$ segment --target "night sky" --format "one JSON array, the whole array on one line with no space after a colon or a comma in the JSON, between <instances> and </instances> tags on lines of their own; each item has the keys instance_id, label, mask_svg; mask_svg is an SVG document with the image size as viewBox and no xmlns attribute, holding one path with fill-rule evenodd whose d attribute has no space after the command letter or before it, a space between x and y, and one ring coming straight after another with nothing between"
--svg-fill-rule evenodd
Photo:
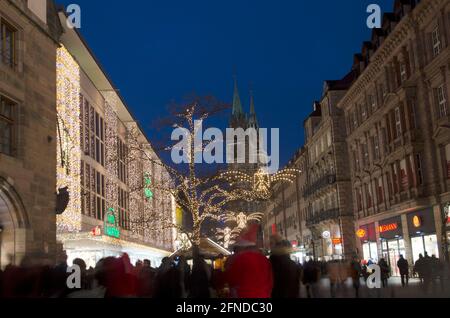
<instances>
[{"instance_id":1,"label":"night sky","mask_svg":"<svg viewBox=\"0 0 450 318\"><path fill-rule=\"evenodd\" d=\"M233 73L237 74L242 101L248 112L250 82L253 88L257 112L261 126L265 128L280 128L281 163L285 164L304 143L302 122L312 109L312 101L320 99L324 80L341 78L350 70L353 54L360 51L363 41L370 39L370 31L366 25L366 8L371 3L378 3L384 12L392 10L393 0L310 0L271 0L136 0L132 1L80 0L58 0L58 4L78 3L82 9L82 27L81 32L106 71L125 99L130 109L147 132L151 141L153 133L150 125L156 118L167 116L167 105L172 101L179 101L189 94L212 95L225 102L231 103L233 90Z\"/></svg>"}]
</instances>

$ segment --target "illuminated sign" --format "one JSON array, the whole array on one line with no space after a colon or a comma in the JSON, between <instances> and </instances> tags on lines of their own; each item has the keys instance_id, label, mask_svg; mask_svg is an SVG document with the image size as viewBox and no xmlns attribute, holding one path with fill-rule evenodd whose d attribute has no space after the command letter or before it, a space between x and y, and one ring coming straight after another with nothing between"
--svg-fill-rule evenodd
<instances>
[{"instance_id":1,"label":"illuminated sign","mask_svg":"<svg viewBox=\"0 0 450 318\"><path fill-rule=\"evenodd\" d=\"M115 210L111 207L106 214L105 217L105 234L108 236L116 238L120 238L120 231L117 224L117 220L115 214Z\"/></svg>"},{"instance_id":2,"label":"illuminated sign","mask_svg":"<svg viewBox=\"0 0 450 318\"><path fill-rule=\"evenodd\" d=\"M356 233L357 236L362 239L363 238L365 238L367 234L366 230L362 229L359 229Z\"/></svg>"},{"instance_id":3,"label":"illuminated sign","mask_svg":"<svg viewBox=\"0 0 450 318\"><path fill-rule=\"evenodd\" d=\"M329 239L331 237L331 233L329 231L325 231L322 233L322 237L325 239Z\"/></svg>"},{"instance_id":4,"label":"illuminated sign","mask_svg":"<svg viewBox=\"0 0 450 318\"><path fill-rule=\"evenodd\" d=\"M342 244L343 241L342 238L333 238L332 241L333 245L338 245Z\"/></svg>"},{"instance_id":5,"label":"illuminated sign","mask_svg":"<svg viewBox=\"0 0 450 318\"><path fill-rule=\"evenodd\" d=\"M95 227L93 230L92 228L91 235L94 236L100 236L102 235L101 228L102 227L99 226Z\"/></svg>"},{"instance_id":6,"label":"illuminated sign","mask_svg":"<svg viewBox=\"0 0 450 318\"><path fill-rule=\"evenodd\" d=\"M383 225L379 226L379 232L382 233L393 231L394 231L398 229L398 225L397 223L393 223L391 224Z\"/></svg>"},{"instance_id":7,"label":"illuminated sign","mask_svg":"<svg viewBox=\"0 0 450 318\"><path fill-rule=\"evenodd\" d=\"M414 216L413 219L413 224L415 228L420 228L422 225L422 221L420 217L418 216Z\"/></svg>"}]
</instances>

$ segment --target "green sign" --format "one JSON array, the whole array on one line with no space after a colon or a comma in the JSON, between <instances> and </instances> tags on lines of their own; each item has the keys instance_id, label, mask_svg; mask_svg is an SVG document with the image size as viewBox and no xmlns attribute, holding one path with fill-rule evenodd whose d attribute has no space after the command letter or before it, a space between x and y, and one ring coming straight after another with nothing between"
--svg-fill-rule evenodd
<instances>
[{"instance_id":1,"label":"green sign","mask_svg":"<svg viewBox=\"0 0 450 318\"><path fill-rule=\"evenodd\" d=\"M144 175L144 195L147 200L152 200L154 195L153 192L150 188L150 187L152 184L151 178L150 177L148 173L147 173L145 174Z\"/></svg>"},{"instance_id":2,"label":"green sign","mask_svg":"<svg viewBox=\"0 0 450 318\"><path fill-rule=\"evenodd\" d=\"M120 230L117 224L117 219L115 215L115 210L111 207L106 214L105 217L105 234L108 236L116 238L120 238Z\"/></svg>"}]
</instances>

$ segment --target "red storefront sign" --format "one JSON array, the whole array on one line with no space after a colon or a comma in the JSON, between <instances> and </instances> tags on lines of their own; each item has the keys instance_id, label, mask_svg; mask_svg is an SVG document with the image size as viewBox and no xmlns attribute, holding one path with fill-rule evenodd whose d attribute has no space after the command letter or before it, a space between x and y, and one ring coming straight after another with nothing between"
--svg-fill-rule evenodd
<instances>
[{"instance_id":1,"label":"red storefront sign","mask_svg":"<svg viewBox=\"0 0 450 318\"><path fill-rule=\"evenodd\" d=\"M343 241L342 238L333 238L332 240L332 244L334 245L338 245L342 244Z\"/></svg>"},{"instance_id":2,"label":"red storefront sign","mask_svg":"<svg viewBox=\"0 0 450 318\"><path fill-rule=\"evenodd\" d=\"M382 233L393 231L397 230L398 228L398 224L396 223L390 223L392 224L383 225L379 226L379 232Z\"/></svg>"}]
</instances>

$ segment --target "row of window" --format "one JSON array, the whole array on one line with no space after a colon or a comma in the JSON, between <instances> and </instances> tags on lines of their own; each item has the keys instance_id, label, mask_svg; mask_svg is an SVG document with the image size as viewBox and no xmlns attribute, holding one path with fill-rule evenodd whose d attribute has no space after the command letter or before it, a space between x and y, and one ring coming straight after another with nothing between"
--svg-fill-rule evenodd
<instances>
[{"instance_id":1,"label":"row of window","mask_svg":"<svg viewBox=\"0 0 450 318\"><path fill-rule=\"evenodd\" d=\"M356 208L358 212L363 211L364 208L369 209L385 202L385 184L387 184L389 198L392 199L394 195L407 191L411 188L416 188L419 186L423 185L422 159L420 154L408 156L404 159L395 162L389 165L383 177L380 177L372 180L368 183L365 183L355 189Z\"/></svg>"},{"instance_id":2,"label":"row of window","mask_svg":"<svg viewBox=\"0 0 450 318\"><path fill-rule=\"evenodd\" d=\"M82 190L81 201L81 210L82 214L100 220L104 220L104 216L106 211L106 191L105 176L98 171L87 163L81 160L81 186Z\"/></svg>"},{"instance_id":3,"label":"row of window","mask_svg":"<svg viewBox=\"0 0 450 318\"><path fill-rule=\"evenodd\" d=\"M84 154L89 156L103 166L105 165L105 135L106 129L104 120L83 95L80 95L80 139L81 149L83 150Z\"/></svg>"}]
</instances>

